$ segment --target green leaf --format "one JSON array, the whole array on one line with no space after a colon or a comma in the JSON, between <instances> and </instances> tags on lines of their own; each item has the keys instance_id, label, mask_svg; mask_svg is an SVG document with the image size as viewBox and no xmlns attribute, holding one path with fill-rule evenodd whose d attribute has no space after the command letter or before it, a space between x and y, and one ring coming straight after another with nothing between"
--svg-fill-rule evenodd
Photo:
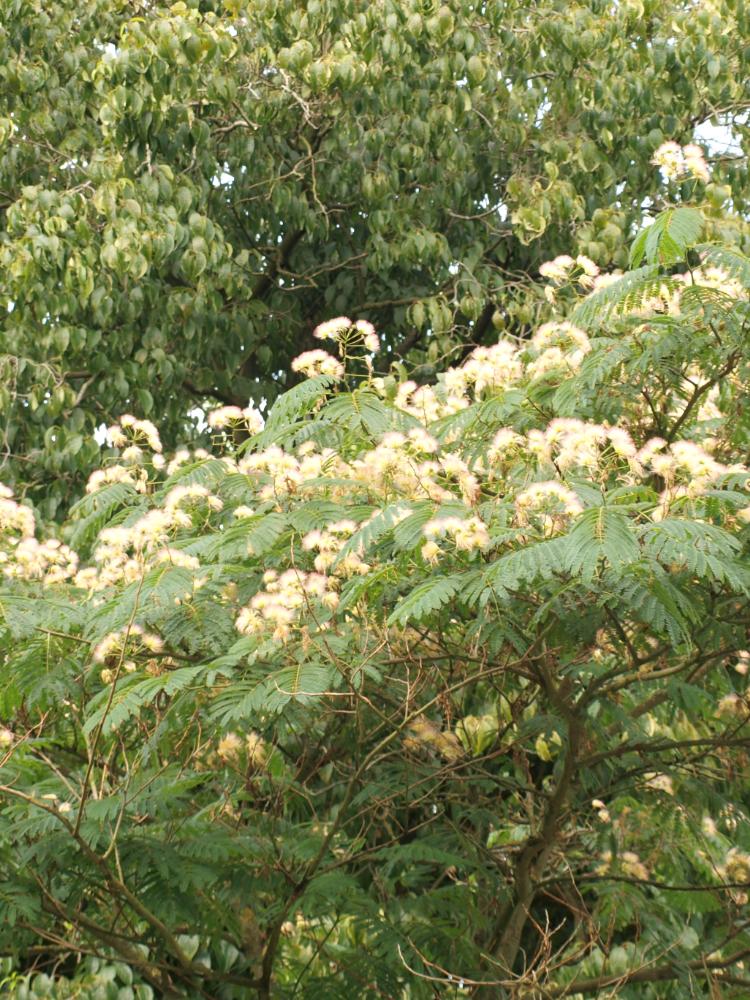
<instances>
[{"instance_id":1,"label":"green leaf","mask_svg":"<svg viewBox=\"0 0 750 1000\"><path fill-rule=\"evenodd\" d=\"M434 577L424 581L412 589L406 598L402 599L388 618L388 625L399 624L403 625L411 621L420 621L443 606L459 593L462 583L465 578L463 574L458 574L451 576L444 576Z\"/></svg>"},{"instance_id":2,"label":"green leaf","mask_svg":"<svg viewBox=\"0 0 750 1000\"><path fill-rule=\"evenodd\" d=\"M628 519L621 511L603 504L588 509L579 515L567 537L568 543L568 567L572 573L579 574L585 581L593 578L602 559L615 569L637 560L640 555L639 546Z\"/></svg>"}]
</instances>

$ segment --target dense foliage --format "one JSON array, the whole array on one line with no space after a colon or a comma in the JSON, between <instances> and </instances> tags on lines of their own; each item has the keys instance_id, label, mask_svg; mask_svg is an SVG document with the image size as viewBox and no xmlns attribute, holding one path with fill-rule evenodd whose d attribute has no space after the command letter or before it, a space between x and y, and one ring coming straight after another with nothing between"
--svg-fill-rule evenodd
<instances>
[{"instance_id":1,"label":"dense foliage","mask_svg":"<svg viewBox=\"0 0 750 1000\"><path fill-rule=\"evenodd\" d=\"M749 402L750 261L736 250L700 241L705 219L694 207L668 209L635 241L625 275L598 275L590 259L560 256L540 268L558 315L527 339L501 338L425 383L376 374L379 337L368 321L338 317L316 328L316 347L292 362L304 380L276 400L265 421L254 407L225 406L209 415L213 448L165 454L155 425L128 413L109 428L110 449L59 537L38 537L33 511L6 492L0 504L4 572L0 752L0 949L7 957L6 992L27 997L30 967L35 995L111 997L568 997L679 998L748 996L750 841L748 789ZM706 169L698 151L665 144L656 157L670 178Z\"/></svg>"},{"instance_id":2,"label":"dense foliage","mask_svg":"<svg viewBox=\"0 0 750 1000\"><path fill-rule=\"evenodd\" d=\"M742 0L500 0L479 4L465 0L196 0L171 4L150 0L3 0L0 28L0 349L3 475L48 518L61 517L98 455L91 431L126 411L157 421L170 448L188 436L188 411L208 398L230 404L271 401L291 378L290 360L308 347L320 318L343 313L373 321L384 339L383 375L394 355L408 353L425 381L476 344L491 343L497 328L526 336L547 319L547 302L530 285L541 263L561 253L584 254L601 267L624 266L624 245L649 211L662 206L665 188L647 161L667 138L688 144L704 121L727 121L744 144L750 17ZM740 219L748 206L745 157L717 154L705 193L717 206L728 199Z\"/></svg>"},{"instance_id":3,"label":"dense foliage","mask_svg":"<svg viewBox=\"0 0 750 1000\"><path fill-rule=\"evenodd\" d=\"M408 1000L469 995L485 1000L745 998L750 994L750 731L750 240L747 163L750 14L743 0L373 0L4 0L0 27L0 993L14 997ZM732 148L706 143L706 123L728 128Z\"/></svg>"}]
</instances>

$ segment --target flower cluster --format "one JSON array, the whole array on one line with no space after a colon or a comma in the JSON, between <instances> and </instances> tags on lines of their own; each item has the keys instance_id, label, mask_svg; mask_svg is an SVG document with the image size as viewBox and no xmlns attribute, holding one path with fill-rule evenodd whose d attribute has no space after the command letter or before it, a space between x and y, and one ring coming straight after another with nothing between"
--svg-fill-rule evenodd
<instances>
[{"instance_id":1,"label":"flower cluster","mask_svg":"<svg viewBox=\"0 0 750 1000\"><path fill-rule=\"evenodd\" d=\"M293 371L302 373L308 377L314 377L322 375L327 375L339 380L344 377L344 366L340 361L325 351L318 349L304 352L292 360L291 366Z\"/></svg>"},{"instance_id":2,"label":"flower cluster","mask_svg":"<svg viewBox=\"0 0 750 1000\"><path fill-rule=\"evenodd\" d=\"M6 564L2 569L7 577L28 580L40 580L46 585L59 584L75 576L78 566L78 556L74 551L57 539L52 538L40 542L34 537L27 537L20 540L13 553L13 561Z\"/></svg>"},{"instance_id":3,"label":"flower cluster","mask_svg":"<svg viewBox=\"0 0 750 1000\"><path fill-rule=\"evenodd\" d=\"M682 146L673 141L668 141L661 144L654 153L651 162L660 168L668 180L675 180L685 176L689 176L707 183L710 179L710 170L705 160L704 153L701 147L695 144L689 144Z\"/></svg>"},{"instance_id":4,"label":"flower cluster","mask_svg":"<svg viewBox=\"0 0 750 1000\"><path fill-rule=\"evenodd\" d=\"M213 495L204 487L192 485L174 487L167 495L164 506L151 509L128 526L109 526L100 532L94 554L94 565L82 569L74 576L77 587L91 591L99 591L118 584L132 582L140 578L151 566L165 563L196 571L200 565L198 559L169 544L180 529L190 528L193 523L192 513L205 505L206 512L221 509L221 500Z\"/></svg>"},{"instance_id":5,"label":"flower cluster","mask_svg":"<svg viewBox=\"0 0 750 1000\"><path fill-rule=\"evenodd\" d=\"M637 450L628 432L621 428L583 421L573 418L554 418L543 431L535 429L527 433L528 451L534 455L541 466L552 466L561 472L578 469L593 473L600 468L605 448L609 446L620 457L626 459L632 472L642 474L642 468L637 459Z\"/></svg>"},{"instance_id":6,"label":"flower cluster","mask_svg":"<svg viewBox=\"0 0 750 1000\"><path fill-rule=\"evenodd\" d=\"M532 378L540 377L550 371L567 368L572 371L578 369L584 357L591 349L590 341L585 332L568 322L550 322L541 326L531 339L531 348L537 355L527 366L527 374Z\"/></svg>"},{"instance_id":7,"label":"flower cluster","mask_svg":"<svg viewBox=\"0 0 750 1000\"><path fill-rule=\"evenodd\" d=\"M191 451L185 448L180 448L174 454L166 466L166 472L167 476L171 476L179 469L184 466L193 462L200 462L210 457L209 452L202 448Z\"/></svg>"},{"instance_id":8,"label":"flower cluster","mask_svg":"<svg viewBox=\"0 0 750 1000\"><path fill-rule=\"evenodd\" d=\"M528 344L517 345L509 340L504 340L492 346L475 348L461 366L449 368L440 377L437 385L418 386L416 382L409 380L399 385L394 402L396 406L426 424L459 412L479 400L522 384L525 380L538 378L551 372L564 376L578 369L584 357L592 348L584 331L568 322L554 321L542 325ZM374 385L376 389L381 386L376 379Z\"/></svg>"},{"instance_id":9,"label":"flower cluster","mask_svg":"<svg viewBox=\"0 0 750 1000\"><path fill-rule=\"evenodd\" d=\"M625 851L618 855L613 856L612 851L605 851L600 855L601 863L596 870L598 874L606 874L619 867L623 874L631 878L644 881L650 878L649 870L636 853L631 851Z\"/></svg>"},{"instance_id":10,"label":"flower cluster","mask_svg":"<svg viewBox=\"0 0 750 1000\"><path fill-rule=\"evenodd\" d=\"M237 472L248 477L260 500L270 500L297 493L304 488L306 483L316 481L324 477L333 477L346 474L347 467L335 451L327 448L319 453L312 442L306 442L297 449L296 455L288 452L276 445L242 457L237 464Z\"/></svg>"},{"instance_id":11,"label":"flower cluster","mask_svg":"<svg viewBox=\"0 0 750 1000\"><path fill-rule=\"evenodd\" d=\"M575 259L568 255L560 255L552 260L543 262L539 269L540 276L558 284L572 280L574 275L576 280L582 288L589 289L594 286L594 280L599 274L599 268L594 261L584 255L578 255Z\"/></svg>"},{"instance_id":12,"label":"flower cluster","mask_svg":"<svg viewBox=\"0 0 750 1000\"><path fill-rule=\"evenodd\" d=\"M161 454L163 449L158 430L151 421L138 419L129 413L121 416L118 422L108 428L108 436L113 446L122 449L133 445L139 448L143 443L154 453Z\"/></svg>"},{"instance_id":13,"label":"flower cluster","mask_svg":"<svg viewBox=\"0 0 750 1000\"><path fill-rule=\"evenodd\" d=\"M456 413L468 406L471 402L466 395L464 377L460 369L450 369L444 376L442 387L444 391L439 396L434 387L429 385L420 386L411 379L400 384L394 401L396 407L411 415L424 424L428 424L442 417ZM379 388L378 381L374 387Z\"/></svg>"},{"instance_id":14,"label":"flower cluster","mask_svg":"<svg viewBox=\"0 0 750 1000\"><path fill-rule=\"evenodd\" d=\"M648 442L638 455L645 455L647 451L651 470L664 480L664 488L661 494L659 507L651 514L655 521L665 517L676 502L701 496L714 484L727 475L747 472L745 466L739 463L728 465L719 462L697 442L682 440L668 446L661 439L655 438Z\"/></svg>"},{"instance_id":15,"label":"flower cluster","mask_svg":"<svg viewBox=\"0 0 750 1000\"><path fill-rule=\"evenodd\" d=\"M557 481L535 482L516 495L515 502L517 522L522 526L538 522L544 535L548 537L565 530L570 518L582 513L583 507L577 495L568 487Z\"/></svg>"},{"instance_id":16,"label":"flower cluster","mask_svg":"<svg viewBox=\"0 0 750 1000\"><path fill-rule=\"evenodd\" d=\"M103 469L97 469L89 477L86 489L87 493L92 494L114 483L124 483L143 493L147 490L148 476L144 469L129 468L120 464L116 464Z\"/></svg>"},{"instance_id":17,"label":"flower cluster","mask_svg":"<svg viewBox=\"0 0 750 1000\"><path fill-rule=\"evenodd\" d=\"M339 601L335 579L314 571L309 573L292 568L279 574L274 570L267 571L264 575L265 590L258 592L252 599L249 605L241 610L235 622L236 629L242 634L249 635L261 633L267 629L272 628L272 638L278 641L287 641L292 633L292 626L299 621L305 611L314 610L315 604L329 610L335 609Z\"/></svg>"},{"instance_id":18,"label":"flower cluster","mask_svg":"<svg viewBox=\"0 0 750 1000\"><path fill-rule=\"evenodd\" d=\"M352 321L348 317L342 316L321 323L313 330L313 336L317 339L331 339L336 341L341 345L355 345L360 341L363 347L372 353L376 353L380 347L380 341L374 327L369 321L363 320Z\"/></svg>"},{"instance_id":19,"label":"flower cluster","mask_svg":"<svg viewBox=\"0 0 750 1000\"><path fill-rule=\"evenodd\" d=\"M687 285L693 284L698 286L715 289L729 298L742 301L748 299L748 292L737 278L730 275L724 268L714 265L703 265L694 269L691 274L682 275L676 277Z\"/></svg>"},{"instance_id":20,"label":"flower cluster","mask_svg":"<svg viewBox=\"0 0 750 1000\"><path fill-rule=\"evenodd\" d=\"M129 626L112 632L103 637L94 648L92 654L93 662L110 665L100 672L103 683L111 683L116 677L118 661L126 672L131 673L136 670L136 663L133 657L140 656L151 656L162 653L164 644L160 636L146 631L139 625L134 623ZM129 658L125 659L127 653Z\"/></svg>"},{"instance_id":21,"label":"flower cluster","mask_svg":"<svg viewBox=\"0 0 750 1000\"><path fill-rule=\"evenodd\" d=\"M723 268L716 266L702 266L693 269L690 273L674 275L669 283L664 282L657 288L652 289L650 294L640 301L632 310L633 315L648 318L655 314L662 314L676 317L681 314L683 289L693 286L712 288L731 299L740 300L747 300L747 292L739 281L727 273Z\"/></svg>"},{"instance_id":22,"label":"flower cluster","mask_svg":"<svg viewBox=\"0 0 750 1000\"><path fill-rule=\"evenodd\" d=\"M454 390L459 388L464 392L471 388L476 398L480 398L485 390L503 389L515 384L522 378L523 368L518 352L509 341L502 341L490 347L479 347L474 349L463 366L451 373Z\"/></svg>"},{"instance_id":23,"label":"flower cluster","mask_svg":"<svg viewBox=\"0 0 750 1000\"><path fill-rule=\"evenodd\" d=\"M748 901L748 894L747 890L736 888L737 884L744 885L750 885L750 854L736 847L732 847L727 851L723 863L717 866L717 873L722 880L732 885L731 896L735 903L744 907Z\"/></svg>"},{"instance_id":24,"label":"flower cluster","mask_svg":"<svg viewBox=\"0 0 750 1000\"><path fill-rule=\"evenodd\" d=\"M454 452L436 456L437 442L422 429L415 428L406 435L400 432L390 432L384 435L379 445L350 464L350 473L354 479L387 494L391 492L413 499L428 499L438 502L454 500L456 494L449 488L455 481L465 502L473 502L478 494L478 480L465 461Z\"/></svg>"},{"instance_id":25,"label":"flower cluster","mask_svg":"<svg viewBox=\"0 0 750 1000\"><path fill-rule=\"evenodd\" d=\"M233 764L239 763L244 757L249 765L257 769L262 768L266 763L268 756L268 747L258 732L252 731L245 736L244 741L235 731L229 731L219 740L216 752L217 757L224 763Z\"/></svg>"},{"instance_id":26,"label":"flower cluster","mask_svg":"<svg viewBox=\"0 0 750 1000\"><path fill-rule=\"evenodd\" d=\"M203 507L211 511L222 511L223 503L219 497L212 494L206 487L195 484L175 486L168 492L164 500L164 510L173 514L179 523L189 527L191 521L190 517L184 517L184 510L187 506L191 511ZM183 520L179 520L181 514L183 514Z\"/></svg>"},{"instance_id":27,"label":"flower cluster","mask_svg":"<svg viewBox=\"0 0 750 1000\"><path fill-rule=\"evenodd\" d=\"M206 419L210 428L214 430L222 430L228 427L242 427L251 435L258 434L263 428L264 424L263 415L251 404L244 408L231 405L220 407L209 412Z\"/></svg>"},{"instance_id":28,"label":"flower cluster","mask_svg":"<svg viewBox=\"0 0 750 1000\"><path fill-rule=\"evenodd\" d=\"M431 562L436 560L440 551L435 539L440 539L448 537L453 539L456 550L470 552L486 548L490 542L489 532L485 523L477 515L466 519L454 516L447 516L439 518L432 519L425 524L423 532L428 540L422 548L422 555L426 560Z\"/></svg>"},{"instance_id":29,"label":"flower cluster","mask_svg":"<svg viewBox=\"0 0 750 1000\"><path fill-rule=\"evenodd\" d=\"M36 524L32 510L14 499L12 490L0 483L0 567L5 578L28 581L37 580L48 586L62 583L75 575L78 565L78 555L56 538L50 538L40 542L35 537Z\"/></svg>"},{"instance_id":30,"label":"flower cluster","mask_svg":"<svg viewBox=\"0 0 750 1000\"><path fill-rule=\"evenodd\" d=\"M367 574L371 567L363 561L358 551L350 550L340 558L338 558L348 539L358 528L358 524L349 518L329 524L322 530L314 530L306 534L301 542L304 551L317 551L314 561L315 569L322 574L334 568L332 572L343 577Z\"/></svg>"},{"instance_id":31,"label":"flower cluster","mask_svg":"<svg viewBox=\"0 0 750 1000\"><path fill-rule=\"evenodd\" d=\"M0 532L4 535L18 535L22 537L31 536L35 533L35 520L32 510L14 500L12 490L0 483Z\"/></svg>"}]
</instances>

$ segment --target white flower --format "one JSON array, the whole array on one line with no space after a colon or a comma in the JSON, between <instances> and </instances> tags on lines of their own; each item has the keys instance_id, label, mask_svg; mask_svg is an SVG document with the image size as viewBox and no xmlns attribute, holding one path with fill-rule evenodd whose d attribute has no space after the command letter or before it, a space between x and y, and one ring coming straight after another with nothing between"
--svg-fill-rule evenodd
<instances>
[{"instance_id":1,"label":"white flower","mask_svg":"<svg viewBox=\"0 0 750 1000\"><path fill-rule=\"evenodd\" d=\"M337 379L343 378L344 372L344 367L341 362L328 353L322 350L313 350L302 353L291 362L292 371L301 372L311 378L320 375L329 375Z\"/></svg>"},{"instance_id":2,"label":"white flower","mask_svg":"<svg viewBox=\"0 0 750 1000\"><path fill-rule=\"evenodd\" d=\"M584 255L578 255L576 258L576 264L583 270L585 274L591 277L596 277L599 273L599 267L588 257Z\"/></svg>"},{"instance_id":3,"label":"white flower","mask_svg":"<svg viewBox=\"0 0 750 1000\"><path fill-rule=\"evenodd\" d=\"M35 521L33 513L30 508L24 506L9 498L7 487L3 487L4 495L0 496L0 532L16 532L24 537L33 536L35 531Z\"/></svg>"},{"instance_id":4,"label":"white flower","mask_svg":"<svg viewBox=\"0 0 750 1000\"><path fill-rule=\"evenodd\" d=\"M584 255L579 255L576 259L576 264L580 267L583 272L577 279L578 283L585 289L589 289L593 288L595 279L599 276L599 268L590 258Z\"/></svg>"},{"instance_id":5,"label":"white flower","mask_svg":"<svg viewBox=\"0 0 750 1000\"><path fill-rule=\"evenodd\" d=\"M233 515L237 519L241 519L250 517L254 516L255 512L252 508L246 505L242 505L234 509Z\"/></svg>"},{"instance_id":6,"label":"white flower","mask_svg":"<svg viewBox=\"0 0 750 1000\"><path fill-rule=\"evenodd\" d=\"M243 410L237 406L223 406L208 413L207 419L208 425L213 429L221 429L232 424L241 422L244 418Z\"/></svg>"},{"instance_id":7,"label":"white flower","mask_svg":"<svg viewBox=\"0 0 750 1000\"><path fill-rule=\"evenodd\" d=\"M651 162L655 165L661 168L664 174L667 179L675 179L684 171L684 160L682 150L679 144L673 141L668 141L663 143L658 147L653 156Z\"/></svg>"},{"instance_id":8,"label":"white flower","mask_svg":"<svg viewBox=\"0 0 750 1000\"><path fill-rule=\"evenodd\" d=\"M687 174L706 183L710 180L710 171L705 159L703 149L695 144L688 144L683 147L673 141L669 141L662 144L655 152L651 162L660 167L668 180L676 179Z\"/></svg>"},{"instance_id":9,"label":"white flower","mask_svg":"<svg viewBox=\"0 0 750 1000\"><path fill-rule=\"evenodd\" d=\"M347 316L341 316L321 323L313 330L313 336L317 339L329 339L338 340L341 334L349 329L352 325L352 321Z\"/></svg>"},{"instance_id":10,"label":"white flower","mask_svg":"<svg viewBox=\"0 0 750 1000\"><path fill-rule=\"evenodd\" d=\"M565 280L575 263L572 257L568 255L560 255L553 260L544 262L539 267L540 276L556 281L561 282Z\"/></svg>"},{"instance_id":11,"label":"white flower","mask_svg":"<svg viewBox=\"0 0 750 1000\"><path fill-rule=\"evenodd\" d=\"M220 498L211 494L207 488L196 484L190 485L179 485L172 488L168 493L164 501L164 511L168 512L174 512L186 503L192 505L204 502L212 510L219 511L224 507ZM156 513L152 510L151 514Z\"/></svg>"},{"instance_id":12,"label":"white flower","mask_svg":"<svg viewBox=\"0 0 750 1000\"><path fill-rule=\"evenodd\" d=\"M485 548L489 543L489 534L486 526L478 517L464 518L449 516L430 520L424 525L423 532L426 537L432 540L436 537L453 536L458 551L471 551ZM430 561L437 555L437 547L429 547L429 541L422 549L423 556Z\"/></svg>"},{"instance_id":13,"label":"white flower","mask_svg":"<svg viewBox=\"0 0 750 1000\"><path fill-rule=\"evenodd\" d=\"M364 346L374 354L380 349L380 341L373 325L369 322L365 320L359 320L354 324L354 328L362 335Z\"/></svg>"},{"instance_id":14,"label":"white flower","mask_svg":"<svg viewBox=\"0 0 750 1000\"><path fill-rule=\"evenodd\" d=\"M694 177L706 183L710 180L710 170L705 160L703 151L701 147L695 144L687 144L682 150L685 166L688 172Z\"/></svg>"},{"instance_id":15,"label":"white flower","mask_svg":"<svg viewBox=\"0 0 750 1000\"><path fill-rule=\"evenodd\" d=\"M113 447L123 447L126 445L128 440L127 436L118 425L112 425L107 430L107 435Z\"/></svg>"},{"instance_id":16,"label":"white flower","mask_svg":"<svg viewBox=\"0 0 750 1000\"><path fill-rule=\"evenodd\" d=\"M121 459L128 464L139 465L143 460L143 450L139 445L132 444L123 449Z\"/></svg>"},{"instance_id":17,"label":"white flower","mask_svg":"<svg viewBox=\"0 0 750 1000\"><path fill-rule=\"evenodd\" d=\"M260 433L264 426L264 419L261 413L251 404L243 409L242 414L250 434L253 435Z\"/></svg>"}]
</instances>

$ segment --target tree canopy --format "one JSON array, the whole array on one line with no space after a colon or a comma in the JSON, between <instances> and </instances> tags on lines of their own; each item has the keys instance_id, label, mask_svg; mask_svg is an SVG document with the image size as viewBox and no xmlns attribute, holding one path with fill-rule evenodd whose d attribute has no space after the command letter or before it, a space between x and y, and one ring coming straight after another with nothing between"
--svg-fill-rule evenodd
<instances>
[{"instance_id":1,"label":"tree canopy","mask_svg":"<svg viewBox=\"0 0 750 1000\"><path fill-rule=\"evenodd\" d=\"M136 0L8 0L0 27L0 242L4 471L52 518L97 458L91 431L127 410L157 421L171 446L188 436L190 409L211 399L237 405L271 400L294 378L288 367L322 317L348 313L375 322L386 346L383 363L407 354L429 379L440 361L495 337L498 327L526 335L547 318L545 302L527 291L541 263L561 253L585 254L601 267L624 264L624 241L665 195L648 159L666 139L687 143L705 120L729 121L742 139L748 98L743 68L750 43L750 22L742 2L677 0L452 2L323 0L152 2ZM748 192L746 160L728 154L716 161L706 195L743 215Z\"/></svg>"},{"instance_id":2,"label":"tree canopy","mask_svg":"<svg viewBox=\"0 0 750 1000\"><path fill-rule=\"evenodd\" d=\"M734 249L701 241L702 212L682 204L659 215L631 247L631 271L594 276L590 261L563 255L541 266L559 314L525 341L505 336L424 383L375 374L379 335L368 321L338 317L315 328L316 347L292 361L304 380L276 399L265 420L254 407L223 406L209 414L213 448L166 454L154 423L127 413L107 430L112 449L58 537L38 536L32 511L5 490L0 506L3 563L0 761L0 938L11 996L256 997L586 997L606 992L630 1000L748 995L750 823L748 816L750 521L748 393L750 260ZM704 169L698 152L667 143L658 154L670 173Z\"/></svg>"},{"instance_id":3,"label":"tree canopy","mask_svg":"<svg viewBox=\"0 0 750 1000\"><path fill-rule=\"evenodd\" d=\"M250 1000L444 1000L742 999L750 995L750 341L750 240L747 161L750 16L741 0L498 1L198 0L5 0L0 25L0 989L11 998Z\"/></svg>"}]
</instances>

